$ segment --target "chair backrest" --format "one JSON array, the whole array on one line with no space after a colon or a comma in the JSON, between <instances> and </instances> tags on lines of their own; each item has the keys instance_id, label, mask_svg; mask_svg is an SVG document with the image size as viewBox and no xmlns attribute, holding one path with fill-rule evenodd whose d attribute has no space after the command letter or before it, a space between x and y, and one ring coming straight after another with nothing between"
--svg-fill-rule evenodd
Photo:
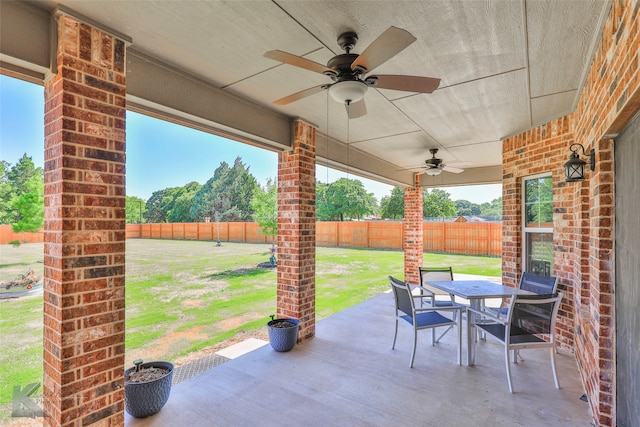
<instances>
[{"instance_id":1,"label":"chair backrest","mask_svg":"<svg viewBox=\"0 0 640 427\"><path fill-rule=\"evenodd\" d=\"M519 288L525 290L541 295L547 295L556 293L559 278L555 276L543 276L527 272L523 272L519 284Z\"/></svg>"},{"instance_id":2,"label":"chair backrest","mask_svg":"<svg viewBox=\"0 0 640 427\"><path fill-rule=\"evenodd\" d=\"M553 341L556 317L563 294L557 293L555 294L518 296L511 302L509 310L510 336L523 335L535 335L542 334L549 335L551 341Z\"/></svg>"},{"instance_id":3,"label":"chair backrest","mask_svg":"<svg viewBox=\"0 0 640 427\"><path fill-rule=\"evenodd\" d=\"M419 271L420 285L431 291L437 295L449 295L449 294L439 289L432 287L427 284L428 281L449 281L453 280L453 276L452 267L419 267Z\"/></svg>"},{"instance_id":4,"label":"chair backrest","mask_svg":"<svg viewBox=\"0 0 640 427\"><path fill-rule=\"evenodd\" d=\"M411 291L408 284L393 277L389 276L390 283L393 291L396 306L396 310L400 310L407 315L413 317L414 309L415 308L413 299L411 293Z\"/></svg>"}]
</instances>

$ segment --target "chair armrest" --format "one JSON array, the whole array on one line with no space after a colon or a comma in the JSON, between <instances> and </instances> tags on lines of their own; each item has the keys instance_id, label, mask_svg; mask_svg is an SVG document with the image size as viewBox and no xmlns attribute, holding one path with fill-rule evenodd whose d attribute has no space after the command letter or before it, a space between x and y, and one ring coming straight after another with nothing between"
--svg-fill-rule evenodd
<instances>
[{"instance_id":1,"label":"chair armrest","mask_svg":"<svg viewBox=\"0 0 640 427\"><path fill-rule=\"evenodd\" d=\"M420 295L414 295L414 297L422 297L420 298L427 297L435 297L435 293L432 291L419 285L414 285L414 286L413 290L418 289L423 293Z\"/></svg>"}]
</instances>

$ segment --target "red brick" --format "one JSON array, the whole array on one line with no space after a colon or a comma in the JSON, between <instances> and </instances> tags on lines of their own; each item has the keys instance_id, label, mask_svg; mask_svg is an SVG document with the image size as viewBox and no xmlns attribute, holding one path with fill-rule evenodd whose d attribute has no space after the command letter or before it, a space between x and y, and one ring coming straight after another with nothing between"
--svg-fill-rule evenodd
<instances>
[{"instance_id":1,"label":"red brick","mask_svg":"<svg viewBox=\"0 0 640 427\"><path fill-rule=\"evenodd\" d=\"M45 358L45 406L48 425L82 424L81 420L102 420L112 408L122 408L122 392L112 398L96 399L86 406L73 397L81 389L85 395L98 395L91 390L103 390L108 381L120 381L111 372L123 372L122 358L106 358L113 346L124 350L124 290L120 279L119 290L107 285L113 277L123 278L125 225L123 220L125 156L124 150L125 86L123 49L118 53L118 69L113 69L113 47L123 45L112 37L63 15L59 17L58 62L61 72L45 85L45 219L45 331L44 336ZM119 119L117 128L110 128L114 117ZM114 419L122 419L122 414L115 413ZM84 277L95 277L90 280L80 281ZM92 378L80 379L89 374Z\"/></svg>"}]
</instances>

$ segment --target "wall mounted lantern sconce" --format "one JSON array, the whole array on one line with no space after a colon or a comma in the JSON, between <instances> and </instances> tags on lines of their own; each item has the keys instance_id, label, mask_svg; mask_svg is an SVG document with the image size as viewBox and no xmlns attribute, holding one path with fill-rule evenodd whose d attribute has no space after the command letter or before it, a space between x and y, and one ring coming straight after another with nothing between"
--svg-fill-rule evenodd
<instances>
[{"instance_id":1,"label":"wall mounted lantern sconce","mask_svg":"<svg viewBox=\"0 0 640 427\"><path fill-rule=\"evenodd\" d=\"M565 174L565 182L575 182L584 180L584 168L587 163L580 158L577 152L580 147L583 152L583 154L589 157L589 166L591 171L595 171L595 150L592 149L588 154L581 144L575 143L570 146L571 153L568 161L564 164Z\"/></svg>"}]
</instances>

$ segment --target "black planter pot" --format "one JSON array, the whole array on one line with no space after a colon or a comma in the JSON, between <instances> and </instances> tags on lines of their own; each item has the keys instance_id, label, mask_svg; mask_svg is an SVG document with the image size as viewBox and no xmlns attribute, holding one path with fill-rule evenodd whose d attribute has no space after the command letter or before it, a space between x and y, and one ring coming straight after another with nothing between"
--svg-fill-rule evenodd
<instances>
[{"instance_id":1,"label":"black planter pot","mask_svg":"<svg viewBox=\"0 0 640 427\"><path fill-rule=\"evenodd\" d=\"M293 318L273 319L272 315L272 320L267 323L270 343L274 351L283 352L289 351L295 346L298 337L299 321Z\"/></svg>"},{"instance_id":2,"label":"black planter pot","mask_svg":"<svg viewBox=\"0 0 640 427\"><path fill-rule=\"evenodd\" d=\"M141 364L140 368L152 367L170 370L167 374L160 378L144 382L130 382L126 381L127 376L136 370L136 366L125 370L125 410L132 416L138 418L144 418L155 414L161 410L168 400L170 394L174 367L172 363L161 361L155 361Z\"/></svg>"}]
</instances>

